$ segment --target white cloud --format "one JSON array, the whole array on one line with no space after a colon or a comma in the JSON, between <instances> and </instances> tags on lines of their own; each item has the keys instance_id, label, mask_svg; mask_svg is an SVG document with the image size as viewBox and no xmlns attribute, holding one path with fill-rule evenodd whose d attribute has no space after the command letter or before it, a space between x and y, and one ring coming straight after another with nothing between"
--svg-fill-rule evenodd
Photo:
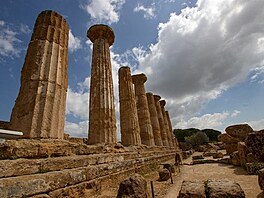
<instances>
[{"instance_id":1,"label":"white cloud","mask_svg":"<svg viewBox=\"0 0 264 198\"><path fill-rule=\"evenodd\" d=\"M146 7L143 5L138 3L136 7L135 7L133 11L136 12L142 12L144 13L143 17L144 15L144 18L149 19L155 18L156 17L155 12L155 7L153 5L150 7Z\"/></svg>"},{"instance_id":2,"label":"white cloud","mask_svg":"<svg viewBox=\"0 0 264 198\"><path fill-rule=\"evenodd\" d=\"M122 6L125 2L125 0L91 0L88 2L90 3L81 7L91 16L91 18L95 20L95 22L100 23L105 22L109 24L115 23L119 21L120 13L119 13L122 7Z\"/></svg>"},{"instance_id":3,"label":"white cloud","mask_svg":"<svg viewBox=\"0 0 264 198\"><path fill-rule=\"evenodd\" d=\"M68 88L66 104L66 114L68 115L72 114L75 117L80 119L85 120L88 118L88 92L75 92L70 88Z\"/></svg>"},{"instance_id":4,"label":"white cloud","mask_svg":"<svg viewBox=\"0 0 264 198\"><path fill-rule=\"evenodd\" d=\"M65 133L69 134L71 137L75 137L86 138L88 137L88 130L87 125L88 127L88 121L83 121L76 123L66 121L65 126Z\"/></svg>"},{"instance_id":5,"label":"white cloud","mask_svg":"<svg viewBox=\"0 0 264 198\"><path fill-rule=\"evenodd\" d=\"M226 119L231 118L238 114L238 112L236 109L235 111L230 113L230 112L215 113L211 114L206 114L199 117L193 117L186 121L187 120L181 119L175 126L174 124L174 128L179 128L183 129L188 128L197 128L201 129L212 128L216 129L221 130L225 128L224 124Z\"/></svg>"},{"instance_id":6,"label":"white cloud","mask_svg":"<svg viewBox=\"0 0 264 198\"><path fill-rule=\"evenodd\" d=\"M79 38L74 36L75 35L73 35L71 30L69 30L69 42L68 40L69 44L69 48L68 46L70 52L72 52L76 51L82 47L81 44L81 42Z\"/></svg>"},{"instance_id":7,"label":"white cloud","mask_svg":"<svg viewBox=\"0 0 264 198\"><path fill-rule=\"evenodd\" d=\"M232 118L237 117L241 112L237 110L234 110L234 111L231 115Z\"/></svg>"},{"instance_id":8,"label":"white cloud","mask_svg":"<svg viewBox=\"0 0 264 198\"><path fill-rule=\"evenodd\" d=\"M257 67L252 70L252 76L250 78L251 82L255 82L262 83L264 82L264 65Z\"/></svg>"},{"instance_id":9,"label":"white cloud","mask_svg":"<svg viewBox=\"0 0 264 198\"><path fill-rule=\"evenodd\" d=\"M189 119L203 107L209 101L218 97L224 91L247 77L250 71L260 65L263 65L264 59L264 49L263 45L264 29L264 1L228 0L220 0L216 1L206 0L197 0L197 6L192 8L188 7L182 10L181 14L171 13L169 20L165 23L159 24L157 42L149 46L144 52L142 48L132 50L136 57L136 52L140 51L139 59L139 65L137 71L146 73L148 77L146 84L147 90L159 94L167 100L168 104L167 106L175 120L183 119Z\"/></svg>"},{"instance_id":10,"label":"white cloud","mask_svg":"<svg viewBox=\"0 0 264 198\"><path fill-rule=\"evenodd\" d=\"M260 120L251 121L247 122L254 130L263 130L264 128L264 119L260 119Z\"/></svg>"},{"instance_id":11,"label":"white cloud","mask_svg":"<svg viewBox=\"0 0 264 198\"><path fill-rule=\"evenodd\" d=\"M31 31L28 25L24 24L20 24L20 31L25 34L29 34Z\"/></svg>"},{"instance_id":12,"label":"white cloud","mask_svg":"<svg viewBox=\"0 0 264 198\"><path fill-rule=\"evenodd\" d=\"M8 57L12 58L15 57L19 57L21 50L19 46L19 43L23 42L17 37L18 33L8 27L8 26L4 21L0 21L0 56L4 57Z\"/></svg>"}]
</instances>

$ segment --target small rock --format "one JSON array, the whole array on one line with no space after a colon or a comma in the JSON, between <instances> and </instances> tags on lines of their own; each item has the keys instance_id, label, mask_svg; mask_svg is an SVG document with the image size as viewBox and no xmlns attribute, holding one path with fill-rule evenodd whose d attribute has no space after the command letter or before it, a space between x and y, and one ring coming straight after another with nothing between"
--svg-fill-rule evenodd
<instances>
[{"instance_id":1,"label":"small rock","mask_svg":"<svg viewBox=\"0 0 264 198\"><path fill-rule=\"evenodd\" d=\"M163 168L168 170L172 172L170 173L175 173L175 169L173 164L163 164Z\"/></svg>"},{"instance_id":2,"label":"small rock","mask_svg":"<svg viewBox=\"0 0 264 198\"><path fill-rule=\"evenodd\" d=\"M215 152L217 153L213 153L212 155L214 159L223 158L224 156L224 154L220 152Z\"/></svg>"},{"instance_id":3,"label":"small rock","mask_svg":"<svg viewBox=\"0 0 264 198\"><path fill-rule=\"evenodd\" d=\"M181 189L177 198L206 198L205 189L205 187L204 182L198 181L183 181L182 184Z\"/></svg>"},{"instance_id":4,"label":"small rock","mask_svg":"<svg viewBox=\"0 0 264 198\"><path fill-rule=\"evenodd\" d=\"M245 198L245 194L244 192L238 183L228 180L208 180L206 189L208 197L213 198Z\"/></svg>"},{"instance_id":5,"label":"small rock","mask_svg":"<svg viewBox=\"0 0 264 198\"><path fill-rule=\"evenodd\" d=\"M259 171L258 172L258 182L261 190L264 191L264 168Z\"/></svg>"},{"instance_id":6,"label":"small rock","mask_svg":"<svg viewBox=\"0 0 264 198\"><path fill-rule=\"evenodd\" d=\"M264 162L264 130L262 130L260 131L248 134L248 136L245 141L245 143L250 153L252 153L257 160L261 162Z\"/></svg>"},{"instance_id":7,"label":"small rock","mask_svg":"<svg viewBox=\"0 0 264 198\"><path fill-rule=\"evenodd\" d=\"M192 156L192 159L195 160L200 159L204 159L204 156L202 155L196 155Z\"/></svg>"},{"instance_id":8,"label":"small rock","mask_svg":"<svg viewBox=\"0 0 264 198\"><path fill-rule=\"evenodd\" d=\"M246 163L246 169L248 173L249 174L253 175L257 175L259 170L264 169L264 162L261 162L257 163Z\"/></svg>"},{"instance_id":9,"label":"small rock","mask_svg":"<svg viewBox=\"0 0 264 198\"><path fill-rule=\"evenodd\" d=\"M159 181L168 181L166 180L170 179L170 173L168 169L161 169L163 170L159 171Z\"/></svg>"},{"instance_id":10,"label":"small rock","mask_svg":"<svg viewBox=\"0 0 264 198\"><path fill-rule=\"evenodd\" d=\"M119 187L118 192L117 198L144 198L148 197L147 190L147 183L143 176L142 176L138 174L135 174L133 175L127 179L121 182Z\"/></svg>"}]
</instances>

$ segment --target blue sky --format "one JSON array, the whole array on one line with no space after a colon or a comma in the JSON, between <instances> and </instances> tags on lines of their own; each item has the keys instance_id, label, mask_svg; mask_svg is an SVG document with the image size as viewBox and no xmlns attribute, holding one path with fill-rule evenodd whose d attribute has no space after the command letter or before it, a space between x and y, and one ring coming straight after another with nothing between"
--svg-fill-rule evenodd
<instances>
[{"instance_id":1,"label":"blue sky","mask_svg":"<svg viewBox=\"0 0 264 198\"><path fill-rule=\"evenodd\" d=\"M255 130L264 129L264 107L263 103L264 91L264 0L219 0L215 1L209 0L151 0L146 1L128 0L55 0L51 1L37 0L1 0L0 5L0 120L8 121L20 86L20 74L23 64L26 51L37 16L42 10L54 10L65 17L70 27L68 76L69 80L67 99L66 122L65 131L73 136L87 137L88 104L91 57L91 43L86 36L87 28L96 23L102 23L107 24L113 28L116 38L111 50L117 118L119 123L118 104L118 91L117 72L119 67L123 65L130 66L133 74L144 72L148 77L146 84L146 90L161 95L167 102L166 108L170 112L174 128L181 128L196 127L201 129L206 128L213 128L223 131L228 125L240 123L249 123Z\"/></svg>"}]
</instances>

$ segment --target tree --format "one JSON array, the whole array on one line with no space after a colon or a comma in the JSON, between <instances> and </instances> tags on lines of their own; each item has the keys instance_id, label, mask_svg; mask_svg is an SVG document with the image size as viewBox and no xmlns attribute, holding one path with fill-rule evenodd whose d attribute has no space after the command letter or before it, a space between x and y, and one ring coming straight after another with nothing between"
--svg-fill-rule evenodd
<instances>
[{"instance_id":1,"label":"tree","mask_svg":"<svg viewBox=\"0 0 264 198\"><path fill-rule=\"evenodd\" d=\"M190 136L185 138L186 143L188 143L192 145L194 147L192 148L198 147L198 146L209 142L209 139L205 133L201 131L198 132Z\"/></svg>"}]
</instances>

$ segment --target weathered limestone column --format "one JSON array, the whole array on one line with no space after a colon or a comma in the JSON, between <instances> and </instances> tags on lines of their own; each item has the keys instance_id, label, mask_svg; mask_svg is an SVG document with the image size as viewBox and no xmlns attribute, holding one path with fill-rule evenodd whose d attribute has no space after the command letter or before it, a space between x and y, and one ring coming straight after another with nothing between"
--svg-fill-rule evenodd
<instances>
[{"instance_id":1,"label":"weathered limestone column","mask_svg":"<svg viewBox=\"0 0 264 198\"><path fill-rule=\"evenodd\" d=\"M167 134L169 145L171 147L173 147L172 136L172 134L169 128L169 126L166 115L165 110L166 101L165 100L161 100L160 103L162 114L164 119L164 123Z\"/></svg>"},{"instance_id":2,"label":"weathered limestone column","mask_svg":"<svg viewBox=\"0 0 264 198\"><path fill-rule=\"evenodd\" d=\"M135 92L137 105L137 110L139 122L140 129L141 143L147 145L151 146L155 145L154 140L152 127L151 123L150 116L147 99L145 90L144 83L146 82L147 78L145 74L138 74L132 76L132 80L135 88Z\"/></svg>"},{"instance_id":3,"label":"weathered limestone column","mask_svg":"<svg viewBox=\"0 0 264 198\"><path fill-rule=\"evenodd\" d=\"M163 146L164 146L168 147L169 145L167 134L166 130L163 116L160 104L160 102L159 102L161 98L159 95L154 95L154 99L157 112L159 122L160 130Z\"/></svg>"},{"instance_id":4,"label":"weathered limestone column","mask_svg":"<svg viewBox=\"0 0 264 198\"><path fill-rule=\"evenodd\" d=\"M68 83L67 71L68 63L68 38L69 28L65 19L57 13L53 11L42 11L39 15L36 21L31 39L28 48L21 74L21 86L12 112L10 121L12 130L22 131L25 138L54 138L63 139L64 135L64 126L66 99L66 95Z\"/></svg>"},{"instance_id":5,"label":"weathered limestone column","mask_svg":"<svg viewBox=\"0 0 264 198\"><path fill-rule=\"evenodd\" d=\"M137 112L136 102L134 90L132 81L131 72L129 67L121 67L118 72L119 78L119 91L120 113L120 120L121 136L121 140L122 144L126 146L133 145L141 145L140 131Z\"/></svg>"},{"instance_id":6,"label":"weathered limestone column","mask_svg":"<svg viewBox=\"0 0 264 198\"><path fill-rule=\"evenodd\" d=\"M146 93L148 104L148 105L150 116L153 132L154 139L155 145L162 146L163 144L162 142L160 128L159 123L158 116L157 112L153 95L153 93L149 93L151 92L147 93Z\"/></svg>"},{"instance_id":7,"label":"weathered limestone column","mask_svg":"<svg viewBox=\"0 0 264 198\"><path fill-rule=\"evenodd\" d=\"M172 142L175 148L176 147L178 146L177 142L177 138L176 140L174 133L173 135L173 130L171 121L170 116L168 111L165 111L168 124L170 132L171 132L172 136Z\"/></svg>"},{"instance_id":8,"label":"weathered limestone column","mask_svg":"<svg viewBox=\"0 0 264 198\"><path fill-rule=\"evenodd\" d=\"M89 123L88 142L89 144L104 143L114 143L117 141L116 132L116 122L114 100L112 70L110 56L110 51L109 47L113 44L115 36L113 30L109 26L100 24L91 26L87 32L87 36L93 44L92 62L91 69L90 93L89 114Z\"/></svg>"}]
</instances>

